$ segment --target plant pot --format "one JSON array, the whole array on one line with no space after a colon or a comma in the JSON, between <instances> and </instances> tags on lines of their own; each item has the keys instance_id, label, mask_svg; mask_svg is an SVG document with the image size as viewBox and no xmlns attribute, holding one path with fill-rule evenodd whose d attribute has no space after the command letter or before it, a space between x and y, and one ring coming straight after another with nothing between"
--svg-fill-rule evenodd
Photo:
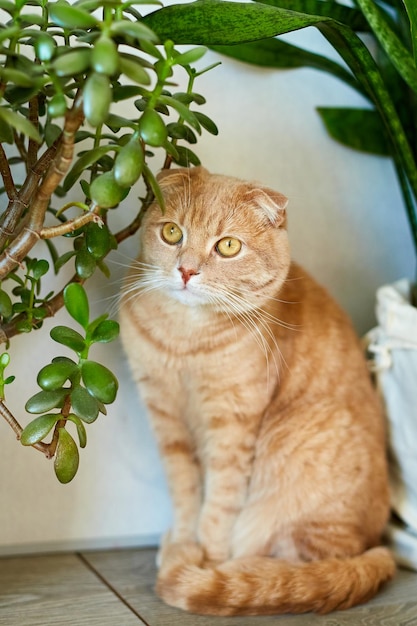
<instances>
[{"instance_id":1,"label":"plant pot","mask_svg":"<svg viewBox=\"0 0 417 626\"><path fill-rule=\"evenodd\" d=\"M382 398L386 414L389 452L392 516L387 533L387 538L395 553L399 563L417 570L417 308L410 305L410 283L405 279L391 285L381 287L377 292L376 313L378 324L366 337L367 347L372 359L371 363L377 386Z\"/></svg>"}]
</instances>

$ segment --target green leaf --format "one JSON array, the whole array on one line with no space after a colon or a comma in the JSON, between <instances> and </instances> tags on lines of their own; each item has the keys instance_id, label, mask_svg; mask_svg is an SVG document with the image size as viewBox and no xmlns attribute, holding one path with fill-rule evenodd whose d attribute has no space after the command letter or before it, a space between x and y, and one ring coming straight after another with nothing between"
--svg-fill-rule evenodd
<instances>
[{"instance_id":1,"label":"green leaf","mask_svg":"<svg viewBox=\"0 0 417 626\"><path fill-rule=\"evenodd\" d=\"M112 208L118 204L126 196L126 190L118 185L111 170L102 174L94 179L90 187L90 193L91 199L95 205L104 208Z\"/></svg>"},{"instance_id":2,"label":"green leaf","mask_svg":"<svg viewBox=\"0 0 417 626\"><path fill-rule=\"evenodd\" d=\"M325 125L327 130L331 137L346 146L367 153L376 154L382 156L391 156L391 146L386 137L386 131L380 117L376 111L365 109L319 107L317 110Z\"/></svg>"},{"instance_id":3,"label":"green leaf","mask_svg":"<svg viewBox=\"0 0 417 626\"><path fill-rule=\"evenodd\" d=\"M121 73L127 76L132 81L141 85L149 85L151 81L150 77L148 73L142 66L138 61L131 60L130 58L126 58L126 56L120 56L120 69Z\"/></svg>"},{"instance_id":4,"label":"green leaf","mask_svg":"<svg viewBox=\"0 0 417 626\"><path fill-rule=\"evenodd\" d=\"M71 30L78 29L85 29L94 28L97 24L97 19L86 11L75 6L60 2L50 2L48 5L50 19L57 25Z\"/></svg>"},{"instance_id":5,"label":"green leaf","mask_svg":"<svg viewBox=\"0 0 417 626\"><path fill-rule=\"evenodd\" d=\"M218 135L218 128L214 122L206 115L198 111L193 111L194 114L202 127L211 134L214 135Z\"/></svg>"},{"instance_id":6,"label":"green leaf","mask_svg":"<svg viewBox=\"0 0 417 626\"><path fill-rule=\"evenodd\" d=\"M414 57L415 64L417 67L417 5L415 0L402 0L406 8L406 9L410 23L410 27L412 40L412 45Z\"/></svg>"},{"instance_id":7,"label":"green leaf","mask_svg":"<svg viewBox=\"0 0 417 626\"><path fill-rule=\"evenodd\" d=\"M21 443L26 446L31 446L43 440L54 427L61 417L61 414L46 414L36 418L32 421L24 428L20 438Z\"/></svg>"},{"instance_id":8,"label":"green leaf","mask_svg":"<svg viewBox=\"0 0 417 626\"><path fill-rule=\"evenodd\" d=\"M33 279L38 280L47 273L49 269L49 262L43 259L41 259L36 261L32 270Z\"/></svg>"},{"instance_id":9,"label":"green leaf","mask_svg":"<svg viewBox=\"0 0 417 626\"><path fill-rule=\"evenodd\" d=\"M74 363L65 361L57 361L49 364L43 367L38 373L37 380L38 385L44 390L53 390L60 389L65 383L69 379L75 374L77 373L77 367Z\"/></svg>"},{"instance_id":10,"label":"green leaf","mask_svg":"<svg viewBox=\"0 0 417 626\"><path fill-rule=\"evenodd\" d=\"M118 387L118 381L112 372L104 366L97 362L88 360L82 363L81 368L81 373L83 382L88 392L97 400L105 404L110 404L115 400Z\"/></svg>"},{"instance_id":11,"label":"green leaf","mask_svg":"<svg viewBox=\"0 0 417 626\"><path fill-rule=\"evenodd\" d=\"M121 35L125 37L131 37L138 40L143 40L151 42L158 43L158 38L154 32L147 26L143 23L139 21L135 22L125 19L126 20L115 21L111 24L110 31L111 35Z\"/></svg>"},{"instance_id":12,"label":"green leaf","mask_svg":"<svg viewBox=\"0 0 417 626\"><path fill-rule=\"evenodd\" d=\"M189 167L191 164L196 166L201 165L200 160L196 154L188 148L184 146L177 146L178 153L179 155L179 159L175 161L180 165L184 167Z\"/></svg>"},{"instance_id":13,"label":"green leaf","mask_svg":"<svg viewBox=\"0 0 417 626\"><path fill-rule=\"evenodd\" d=\"M57 390L42 390L31 397L26 403L25 408L27 412L36 414L51 410L53 408L61 408L63 402L69 390L62 389Z\"/></svg>"},{"instance_id":14,"label":"green leaf","mask_svg":"<svg viewBox=\"0 0 417 626\"><path fill-rule=\"evenodd\" d=\"M81 279L87 279L91 277L94 273L96 269L97 264L96 260L92 254L84 247L77 251L75 261L75 266L77 274Z\"/></svg>"},{"instance_id":15,"label":"green leaf","mask_svg":"<svg viewBox=\"0 0 417 626\"><path fill-rule=\"evenodd\" d=\"M119 333L119 325L117 321L111 320L104 320L95 328L92 334L91 338L92 342L108 343L112 341L118 337Z\"/></svg>"},{"instance_id":16,"label":"green leaf","mask_svg":"<svg viewBox=\"0 0 417 626\"><path fill-rule=\"evenodd\" d=\"M162 41L173 39L176 44L228 45L266 38L318 23L324 19L319 16L306 15L302 18L296 12L285 9L276 8L265 4L232 2L224 0L198 0L192 3L171 5L151 13L144 17L144 22L154 30Z\"/></svg>"},{"instance_id":17,"label":"green leaf","mask_svg":"<svg viewBox=\"0 0 417 626\"><path fill-rule=\"evenodd\" d=\"M189 65L196 62L202 58L206 52L207 48L203 46L199 46L185 52L174 57L174 64L184 66Z\"/></svg>"},{"instance_id":18,"label":"green leaf","mask_svg":"<svg viewBox=\"0 0 417 626\"><path fill-rule=\"evenodd\" d=\"M74 76L78 74L83 73L89 68L91 59L91 49L88 47L80 47L73 49L71 49L53 60L52 66L58 76L63 77L70 76Z\"/></svg>"},{"instance_id":19,"label":"green leaf","mask_svg":"<svg viewBox=\"0 0 417 626\"><path fill-rule=\"evenodd\" d=\"M155 198L161 209L162 213L166 212L165 211L165 201L161 190L157 180L152 172L148 166L144 163L144 168L143 170L145 179L151 188L155 196Z\"/></svg>"},{"instance_id":20,"label":"green leaf","mask_svg":"<svg viewBox=\"0 0 417 626\"><path fill-rule=\"evenodd\" d=\"M67 191L72 187L79 177L87 168L95 163L106 154L111 151L117 151L119 146L111 145L105 145L107 146L102 146L89 150L79 157L72 168L67 175L64 181L63 186L64 190Z\"/></svg>"},{"instance_id":21,"label":"green leaf","mask_svg":"<svg viewBox=\"0 0 417 626\"><path fill-rule=\"evenodd\" d=\"M414 59L396 34L390 27L382 12L375 3L375 0L357 0L357 2L368 21L374 33L380 44L397 70L403 78L414 91L417 95L417 71Z\"/></svg>"},{"instance_id":22,"label":"green leaf","mask_svg":"<svg viewBox=\"0 0 417 626\"><path fill-rule=\"evenodd\" d=\"M114 177L117 183L122 187L131 187L139 178L142 172L144 160L144 152L138 137L133 136L121 149L116 158L114 168Z\"/></svg>"},{"instance_id":23,"label":"green leaf","mask_svg":"<svg viewBox=\"0 0 417 626\"><path fill-rule=\"evenodd\" d=\"M12 302L10 297L5 291L1 290L0 291L0 315L4 318L8 318L12 316L13 311L12 306Z\"/></svg>"},{"instance_id":24,"label":"green leaf","mask_svg":"<svg viewBox=\"0 0 417 626\"><path fill-rule=\"evenodd\" d=\"M65 428L59 428L59 435L54 464L55 473L59 481L64 484L70 482L74 477L78 469L79 463L79 454L77 446L74 440Z\"/></svg>"},{"instance_id":25,"label":"green leaf","mask_svg":"<svg viewBox=\"0 0 417 626\"><path fill-rule=\"evenodd\" d=\"M201 133L201 128L197 118L192 111L189 110L189 108L177 99L169 96L160 96L157 102L160 102L175 109L183 119L195 129L199 133Z\"/></svg>"},{"instance_id":26,"label":"green leaf","mask_svg":"<svg viewBox=\"0 0 417 626\"><path fill-rule=\"evenodd\" d=\"M95 43L92 53L92 66L95 72L102 73L111 76L117 72L119 65L119 58L116 44L114 42L111 38L103 34Z\"/></svg>"},{"instance_id":27,"label":"green leaf","mask_svg":"<svg viewBox=\"0 0 417 626\"><path fill-rule=\"evenodd\" d=\"M89 321L89 304L86 292L82 285L74 282L67 285L64 290L64 301L65 307L72 318L76 321L85 329L87 328Z\"/></svg>"},{"instance_id":28,"label":"green leaf","mask_svg":"<svg viewBox=\"0 0 417 626\"><path fill-rule=\"evenodd\" d=\"M26 118L11 110L4 107L0 107L0 118L12 127L17 131L27 136L35 141L40 144L43 142L37 130L33 124Z\"/></svg>"},{"instance_id":29,"label":"green leaf","mask_svg":"<svg viewBox=\"0 0 417 626\"><path fill-rule=\"evenodd\" d=\"M235 46L211 46L212 49L219 53L238 60L258 66L281 69L291 69L304 67L308 67L323 71L336 77L360 92L364 94L363 88L353 75L338 63L320 55L308 51L283 41L274 38L258 41L234 45Z\"/></svg>"},{"instance_id":30,"label":"green leaf","mask_svg":"<svg viewBox=\"0 0 417 626\"><path fill-rule=\"evenodd\" d=\"M71 403L73 412L86 423L91 423L95 421L99 414L99 402L84 388L79 385L74 388L71 394Z\"/></svg>"},{"instance_id":31,"label":"green leaf","mask_svg":"<svg viewBox=\"0 0 417 626\"><path fill-rule=\"evenodd\" d=\"M328 1L318 0L255 0L258 2L272 6L290 10L301 13L310 14L318 16L329 17L348 26L353 30L363 32L369 32L369 27L368 23L358 8L352 8L339 3L332 0Z\"/></svg>"},{"instance_id":32,"label":"green leaf","mask_svg":"<svg viewBox=\"0 0 417 626\"><path fill-rule=\"evenodd\" d=\"M139 132L142 139L148 145L155 147L162 146L166 140L167 136L167 129L160 115L153 109L146 109L143 113L139 121Z\"/></svg>"},{"instance_id":33,"label":"green leaf","mask_svg":"<svg viewBox=\"0 0 417 626\"><path fill-rule=\"evenodd\" d=\"M108 115L112 98L112 94L111 85L109 77L105 74L93 72L87 79L84 85L83 92L83 108L86 119L93 127L97 127L104 122Z\"/></svg>"},{"instance_id":34,"label":"green leaf","mask_svg":"<svg viewBox=\"0 0 417 626\"><path fill-rule=\"evenodd\" d=\"M87 347L83 338L79 333L72 329L68 327L64 326L56 326L50 330L50 335L53 340L73 350L78 354L84 351L84 349Z\"/></svg>"},{"instance_id":35,"label":"green leaf","mask_svg":"<svg viewBox=\"0 0 417 626\"><path fill-rule=\"evenodd\" d=\"M85 447L87 443L87 437L86 430L83 423L82 422L76 415L72 414L70 414L67 419L72 422L76 425L79 442L81 448L85 448Z\"/></svg>"},{"instance_id":36,"label":"green leaf","mask_svg":"<svg viewBox=\"0 0 417 626\"><path fill-rule=\"evenodd\" d=\"M100 225L92 222L86 227L85 239L87 250L95 259L102 259L110 250L112 246L110 233L108 227L105 225Z\"/></svg>"}]
</instances>

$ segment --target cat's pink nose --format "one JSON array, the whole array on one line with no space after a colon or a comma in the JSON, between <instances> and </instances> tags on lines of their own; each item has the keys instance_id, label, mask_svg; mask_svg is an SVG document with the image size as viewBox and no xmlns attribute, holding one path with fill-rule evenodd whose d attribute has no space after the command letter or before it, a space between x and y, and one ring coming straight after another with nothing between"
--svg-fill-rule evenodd
<instances>
[{"instance_id":1,"label":"cat's pink nose","mask_svg":"<svg viewBox=\"0 0 417 626\"><path fill-rule=\"evenodd\" d=\"M189 280L190 280L191 276L199 274L199 272L193 269L187 269L181 266L180 268L179 266L179 270L181 273L184 284L185 286Z\"/></svg>"}]
</instances>

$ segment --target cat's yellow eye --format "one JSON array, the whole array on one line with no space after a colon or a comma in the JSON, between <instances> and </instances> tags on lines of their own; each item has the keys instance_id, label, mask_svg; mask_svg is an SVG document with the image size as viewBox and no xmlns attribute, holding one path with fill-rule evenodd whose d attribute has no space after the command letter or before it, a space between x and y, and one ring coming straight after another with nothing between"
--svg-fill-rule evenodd
<instances>
[{"instance_id":1,"label":"cat's yellow eye","mask_svg":"<svg viewBox=\"0 0 417 626\"><path fill-rule=\"evenodd\" d=\"M231 237L225 237L219 241L216 245L216 250L221 256L226 257L232 257L237 255L240 251L242 247L242 243L238 239Z\"/></svg>"},{"instance_id":2,"label":"cat's yellow eye","mask_svg":"<svg viewBox=\"0 0 417 626\"><path fill-rule=\"evenodd\" d=\"M169 244L174 245L180 243L183 237L182 231L177 224L172 222L168 222L163 225L161 232L162 237L165 242Z\"/></svg>"}]
</instances>

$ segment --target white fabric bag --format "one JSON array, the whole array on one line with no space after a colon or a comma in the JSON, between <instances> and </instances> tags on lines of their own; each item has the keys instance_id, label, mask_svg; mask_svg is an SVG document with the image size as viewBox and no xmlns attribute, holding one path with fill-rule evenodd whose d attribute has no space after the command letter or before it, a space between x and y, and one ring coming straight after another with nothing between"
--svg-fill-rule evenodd
<instances>
[{"instance_id":1,"label":"white fabric bag","mask_svg":"<svg viewBox=\"0 0 417 626\"><path fill-rule=\"evenodd\" d=\"M376 379L378 389L382 396L386 412L389 444L391 495L391 502L394 515L388 529L388 537L399 563L417 570L417 308L412 306L409 299L410 285L408 281L403 280L391 285L381 287L377 292L376 314L379 325L366 336L367 347L372 356L372 366Z\"/></svg>"}]
</instances>

